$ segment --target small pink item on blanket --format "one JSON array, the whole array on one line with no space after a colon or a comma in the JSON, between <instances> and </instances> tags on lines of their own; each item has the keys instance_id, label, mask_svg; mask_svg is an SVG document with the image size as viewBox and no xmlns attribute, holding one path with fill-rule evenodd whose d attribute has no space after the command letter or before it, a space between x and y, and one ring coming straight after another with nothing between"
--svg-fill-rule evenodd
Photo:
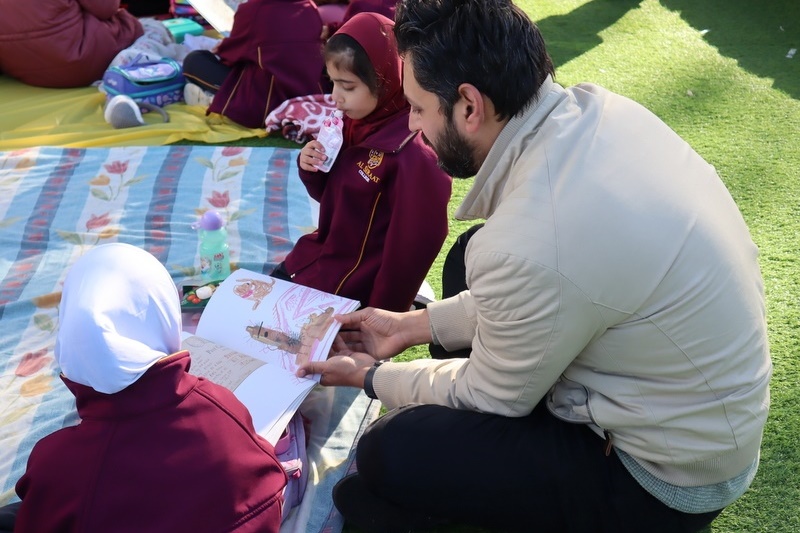
<instances>
[{"instance_id":1,"label":"small pink item on blanket","mask_svg":"<svg viewBox=\"0 0 800 533\"><path fill-rule=\"evenodd\" d=\"M303 144L318 134L325 119L336 107L330 94L314 94L291 98L285 101L271 112L267 117L265 123L267 132L280 131L284 138Z\"/></svg>"},{"instance_id":2,"label":"small pink item on blanket","mask_svg":"<svg viewBox=\"0 0 800 533\"><path fill-rule=\"evenodd\" d=\"M275 454L287 475L287 484L283 492L284 499L282 521L287 518L290 510L301 504L307 485L310 465L307 456L306 421L298 410L290 420L286 429L274 447Z\"/></svg>"}]
</instances>

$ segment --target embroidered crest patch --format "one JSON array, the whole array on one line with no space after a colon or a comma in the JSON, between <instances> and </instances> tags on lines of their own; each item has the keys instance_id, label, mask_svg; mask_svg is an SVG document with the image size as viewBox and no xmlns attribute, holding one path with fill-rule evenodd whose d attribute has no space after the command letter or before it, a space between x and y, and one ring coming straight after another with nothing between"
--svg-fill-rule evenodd
<instances>
[{"instance_id":1,"label":"embroidered crest patch","mask_svg":"<svg viewBox=\"0 0 800 533\"><path fill-rule=\"evenodd\" d=\"M367 167L371 170L373 170L379 166L382 162L384 155L384 151L374 150L375 149L369 151L369 158L367 162Z\"/></svg>"}]
</instances>

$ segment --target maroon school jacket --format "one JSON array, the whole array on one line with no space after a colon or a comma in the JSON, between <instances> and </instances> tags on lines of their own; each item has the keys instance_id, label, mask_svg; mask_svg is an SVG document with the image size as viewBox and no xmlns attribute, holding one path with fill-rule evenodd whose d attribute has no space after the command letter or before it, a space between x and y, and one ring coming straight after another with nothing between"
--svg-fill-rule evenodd
<instances>
[{"instance_id":1,"label":"maroon school jacket","mask_svg":"<svg viewBox=\"0 0 800 533\"><path fill-rule=\"evenodd\" d=\"M22 501L15 527L15 532L59 533L226 532L249 533L278 532L281 520L282 491L287 478L269 443L256 434L248 411L227 389L187 373L190 362L189 352L179 352L156 363L140 379L116 394L104 394L61 377L75 396L81 421L77 426L61 429L37 442L30 455L26 472L15 487Z\"/></svg>"},{"instance_id":2,"label":"maroon school jacket","mask_svg":"<svg viewBox=\"0 0 800 533\"><path fill-rule=\"evenodd\" d=\"M346 4L347 6L340 21L329 23L329 35L333 34L347 21L358 13L367 12L372 12L381 14L385 16L390 20L394 20L395 12L395 5L398 0L352 0Z\"/></svg>"},{"instance_id":3,"label":"maroon school jacket","mask_svg":"<svg viewBox=\"0 0 800 533\"><path fill-rule=\"evenodd\" d=\"M316 6L311 0L248 0L237 8L230 36L221 41L217 54L225 64L232 68L213 100L207 112L219 113L246 127L263 128L268 113L289 98L311 94L324 94L323 76L324 64L321 39L322 21Z\"/></svg>"},{"instance_id":4,"label":"maroon school jacket","mask_svg":"<svg viewBox=\"0 0 800 533\"><path fill-rule=\"evenodd\" d=\"M393 311L408 311L448 233L448 205L453 180L437 166L435 153L423 143L421 136L408 130L408 113L399 113L395 119L357 145L343 148L329 173L299 171L300 176L310 196L320 202L318 230L300 238L283 263L294 282L358 300L363 304Z\"/></svg>"}]
</instances>

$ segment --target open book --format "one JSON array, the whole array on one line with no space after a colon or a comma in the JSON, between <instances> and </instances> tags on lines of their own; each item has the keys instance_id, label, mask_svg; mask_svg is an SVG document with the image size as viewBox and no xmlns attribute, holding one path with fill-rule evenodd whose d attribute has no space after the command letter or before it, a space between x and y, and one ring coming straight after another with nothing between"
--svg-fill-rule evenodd
<instances>
[{"instance_id":1,"label":"open book","mask_svg":"<svg viewBox=\"0 0 800 533\"><path fill-rule=\"evenodd\" d=\"M249 409L257 432L274 445L301 402L319 380L319 375L300 379L294 373L303 362L325 360L340 326L332 317L358 309L359 302L240 268L219 285L203 311L194 335L186 334L183 340L183 349L190 350L192 361L189 373L206 378L233 391L236 397Z\"/></svg>"},{"instance_id":2,"label":"open book","mask_svg":"<svg viewBox=\"0 0 800 533\"><path fill-rule=\"evenodd\" d=\"M188 0L194 9L218 32L225 37L229 36L233 23L234 14L239 5L247 0Z\"/></svg>"}]
</instances>

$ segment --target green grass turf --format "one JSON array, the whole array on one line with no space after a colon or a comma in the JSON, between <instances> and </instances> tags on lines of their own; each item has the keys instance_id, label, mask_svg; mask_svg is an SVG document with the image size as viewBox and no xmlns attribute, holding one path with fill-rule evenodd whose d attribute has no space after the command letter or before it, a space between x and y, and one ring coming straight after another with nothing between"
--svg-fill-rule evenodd
<instances>
[{"instance_id":1,"label":"green grass turf","mask_svg":"<svg viewBox=\"0 0 800 533\"><path fill-rule=\"evenodd\" d=\"M767 297L770 344L774 368L771 411L764 438L760 470L750 490L741 499L726 509L708 530L714 533L763 532L800 532L800 376L797 359L800 348L800 168L800 52L791 59L785 57L791 48L800 48L800 1L791 0L521 0L517 1L542 29L557 70L557 79L563 86L585 81L597 83L642 103L669 124L717 169L740 207L759 249ZM438 278L444 255L456 236L471 224L452 220L449 237L427 280L439 295L441 284ZM451 214L469 187L472 180L455 181ZM413 349L400 356L409 359L426 356L425 350ZM449 533L480 532L477 528L450 528L440 530ZM252 145L275 144L274 137L252 140Z\"/></svg>"}]
</instances>

